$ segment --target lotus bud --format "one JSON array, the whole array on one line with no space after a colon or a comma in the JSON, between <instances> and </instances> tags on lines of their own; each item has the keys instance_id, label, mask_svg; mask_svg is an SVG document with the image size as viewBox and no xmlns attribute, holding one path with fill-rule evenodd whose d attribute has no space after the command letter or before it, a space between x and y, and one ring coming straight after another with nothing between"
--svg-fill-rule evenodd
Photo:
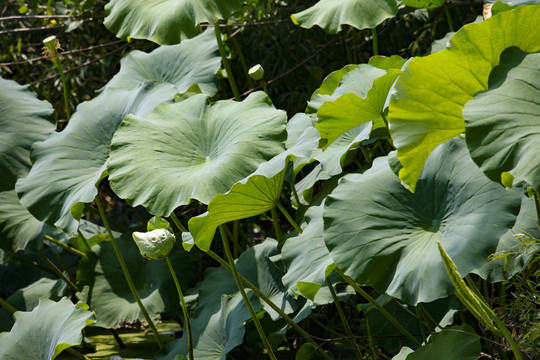
<instances>
[{"instance_id":1,"label":"lotus bud","mask_svg":"<svg viewBox=\"0 0 540 360\"><path fill-rule=\"evenodd\" d=\"M264 75L264 71L262 66L259 64L257 64L249 69L248 73L249 75L252 79L257 81L263 79Z\"/></svg>"},{"instance_id":2,"label":"lotus bud","mask_svg":"<svg viewBox=\"0 0 540 360\"><path fill-rule=\"evenodd\" d=\"M163 259L169 254L173 247L175 241L175 237L173 233L166 229L161 228L146 232L135 232L132 234L133 238L139 249L142 256L149 259Z\"/></svg>"}]
</instances>

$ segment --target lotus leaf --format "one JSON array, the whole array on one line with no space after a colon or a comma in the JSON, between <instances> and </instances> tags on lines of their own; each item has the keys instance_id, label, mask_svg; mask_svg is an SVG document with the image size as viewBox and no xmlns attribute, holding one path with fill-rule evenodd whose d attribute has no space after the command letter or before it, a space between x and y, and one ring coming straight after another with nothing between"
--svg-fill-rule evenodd
<instances>
[{"instance_id":1,"label":"lotus leaf","mask_svg":"<svg viewBox=\"0 0 540 360\"><path fill-rule=\"evenodd\" d=\"M50 117L53 111L52 107L48 102L40 100L29 90L27 86L22 86L13 81L7 80L0 77L0 170L2 176L0 180L0 191L13 190L17 179L26 175L31 166L30 157L30 148L33 143L44 140L54 132L55 126Z\"/></svg>"},{"instance_id":2,"label":"lotus leaf","mask_svg":"<svg viewBox=\"0 0 540 360\"><path fill-rule=\"evenodd\" d=\"M122 60L120 71L97 97L80 105L63 131L34 146L32 150L32 158L34 165L26 178L18 180L17 189L21 202L36 218L71 232L76 231L77 223L71 212L73 206L81 202L92 202L97 192L96 185L105 174L111 140L121 121L128 114L147 116L157 104L171 102L177 93L186 91L195 81L211 95L215 92L215 75L220 63L215 38L208 38L209 31L200 36L179 45L159 48L149 54L138 51L132 52Z\"/></svg>"},{"instance_id":3,"label":"lotus leaf","mask_svg":"<svg viewBox=\"0 0 540 360\"><path fill-rule=\"evenodd\" d=\"M167 216L178 206L186 204L193 198L208 204L216 194L228 192L233 184L253 172L262 163L283 151L285 136L286 114L275 109L266 94L257 91L241 102L226 100L210 104L205 95L195 95L179 103L159 105L150 116L144 119L133 115L127 116L113 138L109 168L111 186L116 193L134 205L144 205L151 214Z\"/></svg>"},{"instance_id":4,"label":"lotus leaf","mask_svg":"<svg viewBox=\"0 0 540 360\"><path fill-rule=\"evenodd\" d=\"M540 27L536 26L536 21L540 16L540 5L525 5L491 18L480 23L466 25L454 35L446 49L424 57L416 57L410 62L397 81L389 107L389 126L394 144L398 150L398 157L403 167L400 171L400 178L414 191L416 182L427 158L434 148L465 131L465 124L462 114L463 107L477 92L488 89L488 79L492 68L498 64L500 55L509 46L518 46L524 51L532 52L540 50Z\"/></svg>"},{"instance_id":5,"label":"lotus leaf","mask_svg":"<svg viewBox=\"0 0 540 360\"><path fill-rule=\"evenodd\" d=\"M87 306L81 303L74 305L69 299L63 298L58 303L42 297L37 306L30 312L18 312L14 314L15 324L9 333L0 333L0 358L4 360L52 360L65 349L81 343L83 338L81 332L86 326L95 322L95 317L93 313L86 310Z\"/></svg>"},{"instance_id":6,"label":"lotus leaf","mask_svg":"<svg viewBox=\"0 0 540 360\"><path fill-rule=\"evenodd\" d=\"M112 0L104 7L108 15L105 19L104 23L106 27L120 38L125 39L131 38L140 39L147 39L162 45L169 45L178 44L181 40L198 35L200 30L197 26L201 23L214 23L219 20L227 18L232 13L240 9L243 0L167 0L163 1L153 0Z\"/></svg>"},{"instance_id":7,"label":"lotus leaf","mask_svg":"<svg viewBox=\"0 0 540 360\"><path fill-rule=\"evenodd\" d=\"M449 142L432 153L420 178L417 192L413 194L404 188L389 166L387 158L377 158L371 169L362 174L350 174L345 176L326 201L323 215L325 223L324 239L331 256L339 267L359 283L374 286L379 290L411 304L432 301L452 294L454 290L438 251L437 240L441 242L457 265L461 274L465 275L486 263L487 256L494 251L501 236L514 224L520 205L520 189L507 190L488 180L470 158L463 139Z\"/></svg>"},{"instance_id":8,"label":"lotus leaf","mask_svg":"<svg viewBox=\"0 0 540 360\"><path fill-rule=\"evenodd\" d=\"M466 104L463 113L465 121L467 145L473 159L490 179L501 183L507 186L512 186L512 179L524 181L533 187L540 194L540 124L540 53L528 54L512 46L501 54L501 64L494 68L489 78L489 89L475 95L473 99Z\"/></svg>"},{"instance_id":9,"label":"lotus leaf","mask_svg":"<svg viewBox=\"0 0 540 360\"><path fill-rule=\"evenodd\" d=\"M306 28L310 28L315 25L318 25L328 33L335 34L342 30L342 25L349 25L359 29L374 28L385 20L394 16L397 12L397 7L396 0L381 0L377 1L367 0L320 0L317 4L301 12L291 15L292 21L296 24Z\"/></svg>"}]
</instances>

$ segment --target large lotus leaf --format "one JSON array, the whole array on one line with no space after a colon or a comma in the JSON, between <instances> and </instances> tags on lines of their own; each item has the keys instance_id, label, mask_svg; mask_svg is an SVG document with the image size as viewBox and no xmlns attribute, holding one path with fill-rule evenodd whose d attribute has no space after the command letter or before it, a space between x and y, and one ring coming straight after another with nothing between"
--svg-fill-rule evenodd
<instances>
[{"instance_id":1,"label":"large lotus leaf","mask_svg":"<svg viewBox=\"0 0 540 360\"><path fill-rule=\"evenodd\" d=\"M159 105L149 117L127 116L113 138L109 168L111 186L118 195L134 205L144 205L151 214L167 216L177 207L195 199L208 204L216 194L228 192L233 184L255 171L260 164L282 152L285 138L286 115L283 111L275 109L266 94L257 91L241 102L226 100L211 104L205 95L196 95L179 103Z\"/></svg>"},{"instance_id":2,"label":"large lotus leaf","mask_svg":"<svg viewBox=\"0 0 540 360\"><path fill-rule=\"evenodd\" d=\"M332 143L336 139L343 133L355 127L368 122L373 121L383 115L389 92L396 79L400 74L402 70L394 69L390 69L384 75L379 77L373 81L373 85L368 92L365 98L359 96L354 93L348 93L331 102L327 102L322 105L317 112L318 122L315 126L319 130L322 139L327 139L328 143ZM380 69L373 67L379 71Z\"/></svg>"},{"instance_id":3,"label":"large lotus leaf","mask_svg":"<svg viewBox=\"0 0 540 360\"><path fill-rule=\"evenodd\" d=\"M216 91L214 85L215 73L219 67L216 41L205 34L176 46L158 48L149 55L138 51L132 53L122 60L121 70L95 99L81 104L65 129L43 142L35 144L32 150L32 158L34 164L28 176L16 183L21 203L37 218L71 232L76 231L77 223L71 213L72 205L82 202L91 202L97 193L96 184L104 175L109 157L109 149L112 137L124 117L128 114L146 116L160 103L173 101L175 94L186 91L193 82L198 82L200 87L207 90L211 94Z\"/></svg>"},{"instance_id":4,"label":"large lotus leaf","mask_svg":"<svg viewBox=\"0 0 540 360\"><path fill-rule=\"evenodd\" d=\"M348 93L353 93L363 98L365 98L372 87L374 80L384 75L386 71L375 66L367 64L361 64L359 65L348 65L343 68L328 75L320 86L312 95L307 108L306 113L316 113L324 103L335 100Z\"/></svg>"},{"instance_id":5,"label":"large lotus leaf","mask_svg":"<svg viewBox=\"0 0 540 360\"><path fill-rule=\"evenodd\" d=\"M427 158L435 147L465 131L465 125L462 113L463 107L477 92L488 89L488 78L492 68L498 64L500 55L505 48L516 45L525 51L532 52L540 50L540 29L536 21L540 16L540 5L526 5L493 17L481 23L466 25L457 32L446 49L424 57L416 57L410 62L397 81L390 105L389 120L391 136L398 151L398 157L403 167L400 171L400 178L414 191L416 182Z\"/></svg>"},{"instance_id":6,"label":"large lotus leaf","mask_svg":"<svg viewBox=\"0 0 540 360\"><path fill-rule=\"evenodd\" d=\"M209 203L208 212L200 216L191 218L189 222L189 229L196 245L203 251L208 251L217 228L221 224L258 215L270 210L276 206L279 202L285 178L287 166L290 160L297 158L309 158L314 149L316 149L319 139L317 131L313 128L307 128L295 146L276 156L267 162L261 164L255 172L235 184L228 193L216 195Z\"/></svg>"},{"instance_id":7,"label":"large lotus leaf","mask_svg":"<svg viewBox=\"0 0 540 360\"><path fill-rule=\"evenodd\" d=\"M337 99L338 96L333 96L333 94L340 85L344 76L358 67L358 65L347 65L339 70L333 72L328 75L323 81L318 89L313 93L306 109L306 113L310 114L312 113L316 113L319 108L324 102Z\"/></svg>"},{"instance_id":8,"label":"large lotus leaf","mask_svg":"<svg viewBox=\"0 0 540 360\"><path fill-rule=\"evenodd\" d=\"M437 8L445 4L447 0L401 0L400 4L416 8L421 8L432 9Z\"/></svg>"},{"instance_id":9,"label":"large lotus leaf","mask_svg":"<svg viewBox=\"0 0 540 360\"><path fill-rule=\"evenodd\" d=\"M224 360L227 352L242 342L244 331L244 322L250 317L246 307L241 298L231 273L221 267L207 269L204 279L197 287L199 300L197 307L194 311L197 317L192 320L195 358ZM237 259L236 264L239 273L244 276L284 311L290 315L296 308L294 301L280 281L283 274L279 268L271 262L269 258L277 254L277 241L268 238L264 242L249 249ZM163 352L155 358L159 360L172 360L176 354L187 354L187 336L169 343ZM250 289L245 289L254 307L255 311L266 310L275 321L280 316L265 303L254 296Z\"/></svg>"},{"instance_id":10,"label":"large lotus leaf","mask_svg":"<svg viewBox=\"0 0 540 360\"><path fill-rule=\"evenodd\" d=\"M16 309L22 311L30 311L38 305L39 299L43 297L58 300L64 296L70 296L70 291L66 283L61 279L54 280L49 278L42 278L37 281L23 288L18 290L9 296L6 301ZM0 331L7 331L13 326L13 315L3 308L0 308Z\"/></svg>"},{"instance_id":11,"label":"large lotus leaf","mask_svg":"<svg viewBox=\"0 0 540 360\"><path fill-rule=\"evenodd\" d=\"M446 327L439 332L430 336L427 342L414 351L411 349L404 347L400 353L391 359L393 360L430 360L434 359L447 360L474 360L479 357L481 350L480 338L469 325L465 325Z\"/></svg>"},{"instance_id":12,"label":"large lotus leaf","mask_svg":"<svg viewBox=\"0 0 540 360\"><path fill-rule=\"evenodd\" d=\"M99 315L96 326L109 327L120 325L125 322L130 322L139 320L144 321L144 317L131 292L122 271L111 242L100 242L92 248L93 252L82 259L77 274L77 280L81 291L77 293L77 297L88 304ZM161 312L167 312L173 316L177 315L180 311L178 297L167 263L163 260L148 260L142 257L136 245L129 235L116 239L130 273L137 291L148 313L153 316ZM170 255L171 261L183 286L187 285L192 273L190 257L186 252L175 250Z\"/></svg>"},{"instance_id":13,"label":"large lotus leaf","mask_svg":"<svg viewBox=\"0 0 540 360\"><path fill-rule=\"evenodd\" d=\"M538 216L534 197L530 198L523 196L521 208L515 224L512 229L503 235L500 240L492 260L479 269L472 271L490 282L497 282L509 280L511 277L520 272L526 267L533 256L540 248L540 241L534 239L540 239L540 226L538 220Z\"/></svg>"},{"instance_id":14,"label":"large lotus leaf","mask_svg":"<svg viewBox=\"0 0 540 360\"><path fill-rule=\"evenodd\" d=\"M55 126L49 118L53 111L52 107L48 102L39 100L26 86L22 86L13 81L0 78L0 172L2 176L0 180L0 191L12 190L18 178L26 175L31 166L30 157L30 148L34 142L45 140L55 130Z\"/></svg>"},{"instance_id":15,"label":"large lotus leaf","mask_svg":"<svg viewBox=\"0 0 540 360\"><path fill-rule=\"evenodd\" d=\"M6 191L0 192L0 249L15 251L21 250L36 251L42 247L40 240L43 235L43 228L44 224L40 221L34 218L20 203L15 190Z\"/></svg>"},{"instance_id":16,"label":"large lotus leaf","mask_svg":"<svg viewBox=\"0 0 540 360\"><path fill-rule=\"evenodd\" d=\"M510 177L527 182L540 194L540 53L534 53L528 54L513 46L502 53L500 65L494 68L489 79L489 89L475 95L473 99L467 103L463 111L463 115L465 119L467 146L473 159L490 179L502 183L507 186L512 186L512 179L505 179L509 172Z\"/></svg>"},{"instance_id":17,"label":"large lotus leaf","mask_svg":"<svg viewBox=\"0 0 540 360\"><path fill-rule=\"evenodd\" d=\"M4 360L52 360L65 349L81 343L83 338L80 331L88 325L94 323L95 317L93 313L83 308L85 304L75 305L65 297L58 302L43 298L32 312L18 312L14 314L15 324L9 333L0 333L0 358Z\"/></svg>"},{"instance_id":18,"label":"large lotus leaf","mask_svg":"<svg viewBox=\"0 0 540 360\"><path fill-rule=\"evenodd\" d=\"M323 232L324 228L322 215L323 211L323 205L310 207L305 213L304 220L300 225L303 231L301 234L287 238L284 242L281 249L282 259L287 268L287 272L282 278L283 284L294 292L299 293L313 301L318 291L325 282L326 277L334 270L334 262L329 253L324 243L323 236Z\"/></svg>"},{"instance_id":19,"label":"large lotus leaf","mask_svg":"<svg viewBox=\"0 0 540 360\"><path fill-rule=\"evenodd\" d=\"M419 180L416 193L412 193L403 187L389 166L386 157L376 159L371 169L362 174L350 174L345 176L326 201L324 212L325 229L324 240L336 264L359 283L372 285L379 290L411 304L430 301L450 295L454 290L438 252L437 241L441 242L459 268L460 273L464 275L486 263L488 255L494 251L501 236L514 224L520 205L520 189L507 190L486 178L469 157L464 140L455 139L437 148L429 158Z\"/></svg>"},{"instance_id":20,"label":"large lotus leaf","mask_svg":"<svg viewBox=\"0 0 540 360\"><path fill-rule=\"evenodd\" d=\"M104 21L105 26L120 38L125 39L130 38L147 39L162 45L169 45L178 44L181 40L196 36L200 31L197 25L201 23L214 23L219 20L228 18L230 14L240 9L243 1L241 0L116 0L112 0L104 7L108 15Z\"/></svg>"},{"instance_id":21,"label":"large lotus leaf","mask_svg":"<svg viewBox=\"0 0 540 360\"><path fill-rule=\"evenodd\" d=\"M359 29L374 28L385 20L394 16L397 12L397 5L396 0L381 0L377 1L367 0L320 0L317 4L301 12L291 15L291 18L294 23L305 28L310 28L317 24L327 32L333 34L337 33L342 30L342 25L349 25Z\"/></svg>"}]
</instances>

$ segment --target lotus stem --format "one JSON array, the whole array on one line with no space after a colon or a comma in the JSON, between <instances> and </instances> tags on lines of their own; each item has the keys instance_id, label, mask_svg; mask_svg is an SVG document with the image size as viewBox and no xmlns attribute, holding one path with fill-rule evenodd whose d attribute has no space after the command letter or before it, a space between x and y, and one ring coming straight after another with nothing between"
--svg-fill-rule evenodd
<instances>
[{"instance_id":1,"label":"lotus stem","mask_svg":"<svg viewBox=\"0 0 540 360\"><path fill-rule=\"evenodd\" d=\"M350 285L354 288L357 293L358 293L372 304L384 316L406 337L414 344L417 346L421 346L421 343L394 318L390 313L365 291L351 278L344 273L340 268L336 266L335 271Z\"/></svg>"},{"instance_id":2,"label":"lotus stem","mask_svg":"<svg viewBox=\"0 0 540 360\"><path fill-rule=\"evenodd\" d=\"M170 271L178 293L180 300L184 317L184 319L187 331L188 343L188 356L189 360L194 360L193 347L193 342L192 329L190 320L182 290L175 272L172 266L169 255L165 257Z\"/></svg>"},{"instance_id":3,"label":"lotus stem","mask_svg":"<svg viewBox=\"0 0 540 360\"><path fill-rule=\"evenodd\" d=\"M177 227L181 232L189 232L183 225L174 213L172 213L171 212L170 217L173 221Z\"/></svg>"},{"instance_id":4,"label":"lotus stem","mask_svg":"<svg viewBox=\"0 0 540 360\"><path fill-rule=\"evenodd\" d=\"M271 214L274 228L276 237L277 242L281 242L282 235L281 231L280 224L277 211L275 207L274 206L271 210Z\"/></svg>"},{"instance_id":5,"label":"lotus stem","mask_svg":"<svg viewBox=\"0 0 540 360\"><path fill-rule=\"evenodd\" d=\"M375 27L371 29L372 33L372 40L373 52L374 56L375 56L379 55L378 42L378 37L376 28Z\"/></svg>"},{"instance_id":6,"label":"lotus stem","mask_svg":"<svg viewBox=\"0 0 540 360\"><path fill-rule=\"evenodd\" d=\"M300 227L288 212L282 205L278 203L277 205L279 209L285 216L292 226L301 234L303 231Z\"/></svg>"},{"instance_id":7,"label":"lotus stem","mask_svg":"<svg viewBox=\"0 0 540 360\"><path fill-rule=\"evenodd\" d=\"M77 231L86 248L87 248L87 251L90 252L92 251L87 239L86 238L83 234L80 229L77 229Z\"/></svg>"},{"instance_id":8,"label":"lotus stem","mask_svg":"<svg viewBox=\"0 0 540 360\"><path fill-rule=\"evenodd\" d=\"M365 359L355 339L353 334L338 298L337 295L329 278L327 276L326 282L331 294L339 316L343 326L346 332L350 338L352 343L358 359Z\"/></svg>"},{"instance_id":9,"label":"lotus stem","mask_svg":"<svg viewBox=\"0 0 540 360\"><path fill-rule=\"evenodd\" d=\"M65 283L69 285L71 289L75 292L79 291L78 287L67 277L64 274L56 265L39 251L37 253L40 258L54 271L56 275L60 277Z\"/></svg>"},{"instance_id":10,"label":"lotus stem","mask_svg":"<svg viewBox=\"0 0 540 360\"><path fill-rule=\"evenodd\" d=\"M269 357L273 360L277 360L271 346L258 319L254 309L245 291L243 286L238 272L235 265L229 246L225 229L222 224L219 227L225 253L232 271L234 279L244 301L250 313L252 319L259 335L268 353Z\"/></svg>"},{"instance_id":11,"label":"lotus stem","mask_svg":"<svg viewBox=\"0 0 540 360\"><path fill-rule=\"evenodd\" d=\"M160 349L163 348L163 343L155 326L143 304L138 294L128 269L120 250L117 242L113 234L109 223L106 217L104 209L102 205L98 196L96 196L95 199L101 218L107 230L108 234L121 267L131 292L139 307L150 327L157 343Z\"/></svg>"},{"instance_id":12,"label":"lotus stem","mask_svg":"<svg viewBox=\"0 0 540 360\"><path fill-rule=\"evenodd\" d=\"M373 354L375 360L379 360L379 355L375 345L373 339L371 328L369 324L369 320L368 317L365 317L367 333L368 333L368 342L371 350Z\"/></svg>"},{"instance_id":13,"label":"lotus stem","mask_svg":"<svg viewBox=\"0 0 540 360\"><path fill-rule=\"evenodd\" d=\"M278 306L261 292L257 287L248 280L241 274L239 272L239 277L244 284L253 291L255 295L261 299L271 307L275 311L293 328L310 343L317 347L320 354L327 360L332 360L320 346L311 336L309 333L302 328ZM210 250L206 253L211 257L227 270L227 271L232 272L232 270L228 263L218 255Z\"/></svg>"},{"instance_id":14,"label":"lotus stem","mask_svg":"<svg viewBox=\"0 0 540 360\"><path fill-rule=\"evenodd\" d=\"M450 12L449 11L447 4L445 3L443 7L444 7L444 9L446 17L450 32L455 32L455 30L451 16Z\"/></svg>"},{"instance_id":15,"label":"lotus stem","mask_svg":"<svg viewBox=\"0 0 540 360\"><path fill-rule=\"evenodd\" d=\"M67 251L72 253L80 257L84 257L86 254L77 249L76 249L65 244L55 239L48 235L44 235L43 237L48 241L55 244L56 245Z\"/></svg>"},{"instance_id":16,"label":"lotus stem","mask_svg":"<svg viewBox=\"0 0 540 360\"><path fill-rule=\"evenodd\" d=\"M7 302L7 301L0 297L0 306L4 308L12 314L19 310L17 310L17 309Z\"/></svg>"},{"instance_id":17,"label":"lotus stem","mask_svg":"<svg viewBox=\"0 0 540 360\"><path fill-rule=\"evenodd\" d=\"M225 48L222 40L222 36L219 25L219 19L214 25L216 37L220 54L222 59L222 62L225 67L230 85L235 98L237 101L241 101L241 97L236 84L229 62L227 58Z\"/></svg>"}]
</instances>

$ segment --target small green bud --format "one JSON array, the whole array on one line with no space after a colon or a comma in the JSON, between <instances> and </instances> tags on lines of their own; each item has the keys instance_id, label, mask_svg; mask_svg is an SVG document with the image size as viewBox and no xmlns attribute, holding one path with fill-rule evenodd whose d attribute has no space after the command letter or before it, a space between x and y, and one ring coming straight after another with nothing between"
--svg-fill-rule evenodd
<instances>
[{"instance_id":1,"label":"small green bud","mask_svg":"<svg viewBox=\"0 0 540 360\"><path fill-rule=\"evenodd\" d=\"M263 67L259 64L257 64L249 69L248 73L249 75L252 79L257 81L263 79L264 75L264 71Z\"/></svg>"},{"instance_id":2,"label":"small green bud","mask_svg":"<svg viewBox=\"0 0 540 360\"><path fill-rule=\"evenodd\" d=\"M172 249L175 241L175 236L171 231L162 228L160 229L156 229L145 233L141 232L135 232L132 234L133 238L139 249L142 256L149 259L161 259L166 257Z\"/></svg>"}]
</instances>

